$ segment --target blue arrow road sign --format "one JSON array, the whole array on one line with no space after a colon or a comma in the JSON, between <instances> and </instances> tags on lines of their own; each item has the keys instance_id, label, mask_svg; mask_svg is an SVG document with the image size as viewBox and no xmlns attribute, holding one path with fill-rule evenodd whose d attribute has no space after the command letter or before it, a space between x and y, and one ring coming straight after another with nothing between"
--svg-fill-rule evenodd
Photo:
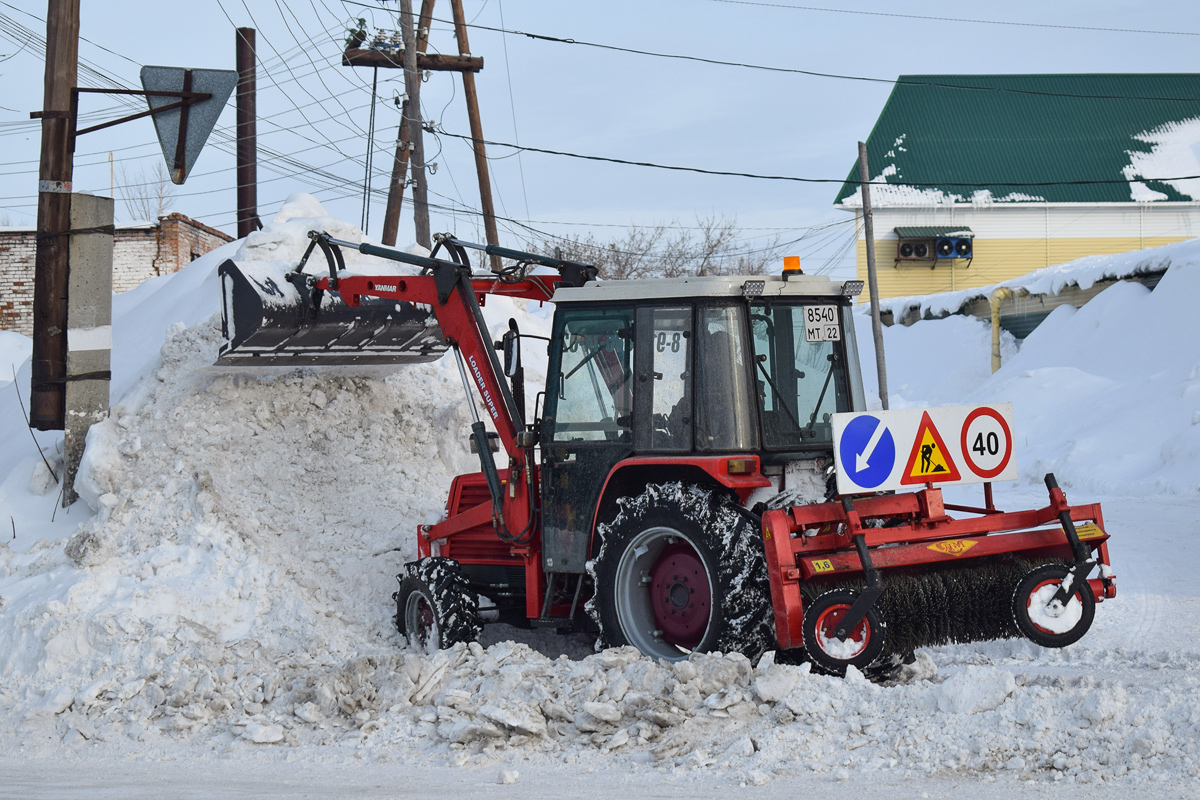
<instances>
[{"instance_id":1,"label":"blue arrow road sign","mask_svg":"<svg viewBox=\"0 0 1200 800\"><path fill-rule=\"evenodd\" d=\"M894 468L896 451L892 433L878 418L870 415L862 415L851 420L846 426L840 438L839 453L842 470L848 479L858 486L867 489L877 487L886 481Z\"/></svg>"}]
</instances>

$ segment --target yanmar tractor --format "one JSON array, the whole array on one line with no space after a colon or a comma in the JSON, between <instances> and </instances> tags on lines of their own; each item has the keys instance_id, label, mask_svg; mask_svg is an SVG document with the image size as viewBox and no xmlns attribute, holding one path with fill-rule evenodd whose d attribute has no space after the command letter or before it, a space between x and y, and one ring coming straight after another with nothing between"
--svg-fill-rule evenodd
<instances>
[{"instance_id":1,"label":"yanmar tractor","mask_svg":"<svg viewBox=\"0 0 1200 800\"><path fill-rule=\"evenodd\" d=\"M1092 624L1095 602L1116 595L1099 505L1071 506L1049 475L1050 503L1042 509L1005 513L994 508L988 484L984 508L948 506L932 483L914 492L838 496L834 476L832 415L866 409L850 308L863 285L799 273L598 282L589 265L439 236L430 258L313 233L306 256L282 281L223 263L225 343L217 363L249 365L395 364L436 359L453 350L473 414L472 439L482 470L452 479L443 521L417 529L418 560L405 565L396 594L396 626L413 641L434 648L475 639L485 622L596 631L608 646L631 645L653 658L682 659L692 652L737 651L755 659L768 648L836 675L855 667L887 669L921 646L1019 636L1056 648L1078 640ZM514 321L499 343L492 341L479 307L489 294L555 303L550 340L521 334ZM341 247L422 268L420 276L361 276L345 272ZM521 348L548 347L548 379L527 420ZM516 262L499 273L472 274L467 247ZM327 276L304 272L313 248L321 248L329 268ZM492 454L496 444L507 456L498 468Z\"/></svg>"}]
</instances>

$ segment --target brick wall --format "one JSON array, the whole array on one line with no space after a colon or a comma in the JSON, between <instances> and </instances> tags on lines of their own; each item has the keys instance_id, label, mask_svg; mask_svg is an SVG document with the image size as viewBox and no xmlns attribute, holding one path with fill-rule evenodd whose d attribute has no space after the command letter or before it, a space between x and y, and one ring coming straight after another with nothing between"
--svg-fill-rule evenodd
<instances>
[{"instance_id":1,"label":"brick wall","mask_svg":"<svg viewBox=\"0 0 1200 800\"><path fill-rule=\"evenodd\" d=\"M155 271L155 260L158 250L158 227L147 224L141 227L119 228L115 231L114 242L112 288L114 293L122 293L135 287L148 278L160 274Z\"/></svg>"},{"instance_id":2,"label":"brick wall","mask_svg":"<svg viewBox=\"0 0 1200 800\"><path fill-rule=\"evenodd\" d=\"M27 336L32 336L32 317L35 240L33 232L6 230L0 232L0 330L15 331Z\"/></svg>"},{"instance_id":3,"label":"brick wall","mask_svg":"<svg viewBox=\"0 0 1200 800\"><path fill-rule=\"evenodd\" d=\"M159 250L156 263L161 274L177 271L206 253L232 240L230 236L177 213L173 213L159 219Z\"/></svg>"},{"instance_id":4,"label":"brick wall","mask_svg":"<svg viewBox=\"0 0 1200 800\"><path fill-rule=\"evenodd\" d=\"M113 292L120 293L132 289L148 278L175 272L200 256L233 239L229 236L178 213L173 213L159 219L158 224L118 227L114 235ZM32 336L33 281L35 257L35 232L31 230L0 229L0 330L9 330Z\"/></svg>"}]
</instances>

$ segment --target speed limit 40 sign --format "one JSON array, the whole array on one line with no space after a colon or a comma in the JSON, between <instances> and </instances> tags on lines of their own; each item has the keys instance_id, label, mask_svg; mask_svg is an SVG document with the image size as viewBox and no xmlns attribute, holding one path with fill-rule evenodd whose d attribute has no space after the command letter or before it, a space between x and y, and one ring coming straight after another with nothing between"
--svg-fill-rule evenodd
<instances>
[{"instance_id":1,"label":"speed limit 40 sign","mask_svg":"<svg viewBox=\"0 0 1200 800\"><path fill-rule=\"evenodd\" d=\"M839 494L847 494L914 488L924 485L947 485L1016 479L1018 475L1014 454L1012 403L973 406L956 406L832 415Z\"/></svg>"},{"instance_id":2,"label":"speed limit 40 sign","mask_svg":"<svg viewBox=\"0 0 1200 800\"><path fill-rule=\"evenodd\" d=\"M961 447L966 464L973 473L984 479L991 479L1003 473L1012 460L1013 441L1011 425L1002 413L994 407L982 406L976 408L968 414L961 427Z\"/></svg>"}]
</instances>

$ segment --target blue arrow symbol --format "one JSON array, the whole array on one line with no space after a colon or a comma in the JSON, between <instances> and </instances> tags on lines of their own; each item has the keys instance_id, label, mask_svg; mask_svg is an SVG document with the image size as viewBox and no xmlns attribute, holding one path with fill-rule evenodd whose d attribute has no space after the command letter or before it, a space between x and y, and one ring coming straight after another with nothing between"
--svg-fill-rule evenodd
<instances>
[{"instance_id":1,"label":"blue arrow symbol","mask_svg":"<svg viewBox=\"0 0 1200 800\"><path fill-rule=\"evenodd\" d=\"M895 463L895 445L893 436L881 419L868 415L863 415L852 420L843 431L839 447L842 467L854 484L867 489L882 485L891 473Z\"/></svg>"}]
</instances>

